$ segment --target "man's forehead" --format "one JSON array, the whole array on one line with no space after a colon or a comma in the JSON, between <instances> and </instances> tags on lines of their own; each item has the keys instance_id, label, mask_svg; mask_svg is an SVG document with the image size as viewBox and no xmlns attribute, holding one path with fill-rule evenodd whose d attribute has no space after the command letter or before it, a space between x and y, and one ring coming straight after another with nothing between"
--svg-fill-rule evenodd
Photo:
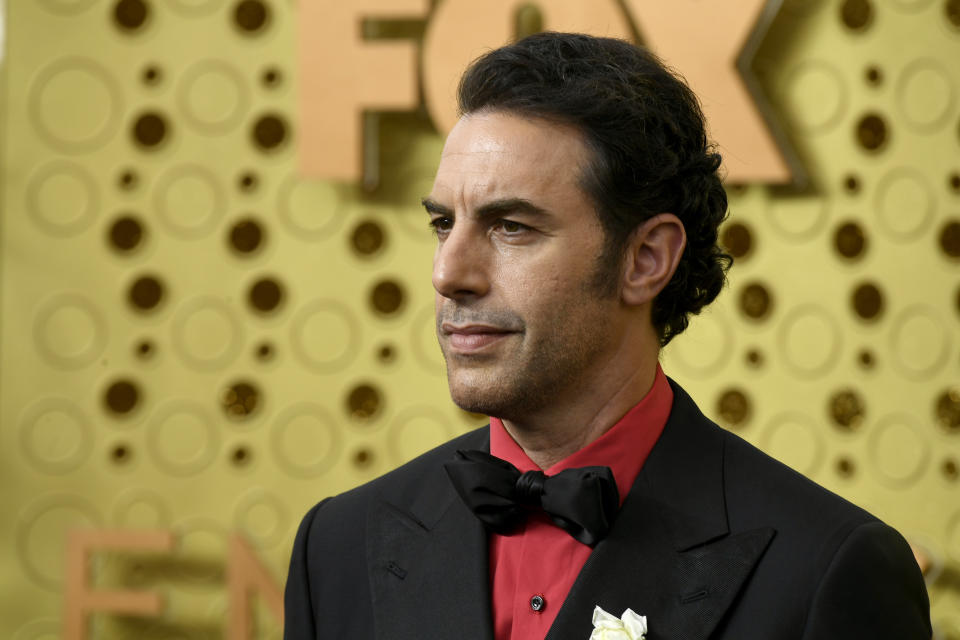
<instances>
[{"instance_id":1,"label":"man's forehead","mask_svg":"<svg viewBox=\"0 0 960 640\"><path fill-rule=\"evenodd\" d=\"M577 183L587 156L587 149L579 132L573 127L540 119L528 118L501 112L472 114L462 117L448 137L440 161L431 198L441 198L450 191L465 195L490 196L500 194L501 190L526 189L531 191L548 190L555 186Z\"/></svg>"}]
</instances>

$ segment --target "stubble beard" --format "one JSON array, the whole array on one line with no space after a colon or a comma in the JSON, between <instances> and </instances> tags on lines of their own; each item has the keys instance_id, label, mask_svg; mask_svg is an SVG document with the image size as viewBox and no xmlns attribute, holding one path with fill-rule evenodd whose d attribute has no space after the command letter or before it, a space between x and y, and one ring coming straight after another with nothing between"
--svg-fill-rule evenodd
<instances>
[{"instance_id":1,"label":"stubble beard","mask_svg":"<svg viewBox=\"0 0 960 640\"><path fill-rule=\"evenodd\" d=\"M604 310L612 297L616 296L616 285L610 288L610 277L616 277L617 269L612 272L609 258L600 255L595 269L578 288L584 295L579 299L568 299L549 316L549 325L542 321L533 336L525 330L511 335L520 337L520 346L485 367L482 362L471 363L463 356L451 355L441 346L446 364L448 384L452 399L462 410L522 423L569 394L577 394L588 381L589 372L602 365L601 354L608 350L611 339L605 329L609 319ZM506 314L516 322L523 321L512 314Z\"/></svg>"}]
</instances>

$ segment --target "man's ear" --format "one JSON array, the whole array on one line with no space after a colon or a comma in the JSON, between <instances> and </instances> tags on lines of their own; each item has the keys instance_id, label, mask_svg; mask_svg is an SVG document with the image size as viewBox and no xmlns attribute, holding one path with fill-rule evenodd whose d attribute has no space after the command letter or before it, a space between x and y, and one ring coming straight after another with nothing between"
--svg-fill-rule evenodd
<instances>
[{"instance_id":1,"label":"man's ear","mask_svg":"<svg viewBox=\"0 0 960 640\"><path fill-rule=\"evenodd\" d=\"M686 234L682 223L677 216L671 213L663 213L650 218L634 230L626 250L621 295L623 302L629 305L639 305L651 302L670 281L678 265L686 244Z\"/></svg>"}]
</instances>

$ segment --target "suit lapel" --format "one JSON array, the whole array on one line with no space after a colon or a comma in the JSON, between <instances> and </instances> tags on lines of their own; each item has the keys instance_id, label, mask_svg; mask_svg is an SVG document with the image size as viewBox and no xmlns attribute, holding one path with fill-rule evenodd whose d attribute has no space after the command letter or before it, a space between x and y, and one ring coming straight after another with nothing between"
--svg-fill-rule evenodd
<instances>
[{"instance_id":1,"label":"suit lapel","mask_svg":"<svg viewBox=\"0 0 960 640\"><path fill-rule=\"evenodd\" d=\"M424 637L451 638L456 637L493 638L488 573L488 539L482 524L457 496L440 464L434 464L417 484L418 490L408 495L391 495L389 485L381 502L372 504L368 516L368 535L367 558L377 638L419 640ZM488 431L480 431L459 442L458 448L489 450Z\"/></svg>"},{"instance_id":2,"label":"suit lapel","mask_svg":"<svg viewBox=\"0 0 960 640\"><path fill-rule=\"evenodd\" d=\"M597 545L577 579L547 636L548 640L584 640L590 636L593 607L597 605L618 617L627 607L648 618L650 640L671 639L697 640L709 638L776 532L768 528L729 535L723 485L723 433L703 417L687 394L673 383L675 398L669 421L621 509L608 537Z\"/></svg>"}]
</instances>

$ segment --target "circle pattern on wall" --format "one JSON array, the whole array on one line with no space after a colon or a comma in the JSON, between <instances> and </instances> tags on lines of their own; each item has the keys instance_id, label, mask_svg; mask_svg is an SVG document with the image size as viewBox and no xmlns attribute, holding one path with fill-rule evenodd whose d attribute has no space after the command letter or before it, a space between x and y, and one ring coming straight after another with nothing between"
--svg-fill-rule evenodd
<instances>
[{"instance_id":1,"label":"circle pattern on wall","mask_svg":"<svg viewBox=\"0 0 960 640\"><path fill-rule=\"evenodd\" d=\"M341 448L340 437L336 423L323 406L313 403L300 403L287 408L275 421L271 431L271 441L273 452L279 467L290 475L309 478L320 476L326 472L335 464Z\"/></svg>"},{"instance_id":2,"label":"circle pattern on wall","mask_svg":"<svg viewBox=\"0 0 960 640\"><path fill-rule=\"evenodd\" d=\"M916 305L905 309L895 318L890 332L893 362L906 377L914 379L924 379L931 376L944 365L950 352L951 344L947 331L935 310L925 305Z\"/></svg>"},{"instance_id":3,"label":"circle pattern on wall","mask_svg":"<svg viewBox=\"0 0 960 640\"><path fill-rule=\"evenodd\" d=\"M920 173L910 168L900 168L892 171L882 178L878 184L875 199L875 205L881 229L894 241L906 241L913 240L920 236L929 225L933 217L935 199L926 178Z\"/></svg>"},{"instance_id":4,"label":"circle pattern on wall","mask_svg":"<svg viewBox=\"0 0 960 640\"><path fill-rule=\"evenodd\" d=\"M62 586L65 574L64 556L66 548L67 532L80 528L97 528L102 526L102 519L98 511L89 501L76 495L63 493L48 495L33 501L17 519L16 532L16 543L18 558L25 573L37 586L57 592Z\"/></svg>"},{"instance_id":5,"label":"circle pattern on wall","mask_svg":"<svg viewBox=\"0 0 960 640\"><path fill-rule=\"evenodd\" d=\"M760 441L764 451L801 473L812 476L818 469L823 459L824 445L818 429L812 418L804 414L790 412L774 417L763 431Z\"/></svg>"},{"instance_id":6,"label":"circle pattern on wall","mask_svg":"<svg viewBox=\"0 0 960 640\"><path fill-rule=\"evenodd\" d=\"M110 74L100 63L88 58L71 57L56 61L40 72L29 89L30 116L38 133L53 148L64 153L79 153L95 149L103 145L117 130L122 109L120 93Z\"/></svg>"},{"instance_id":7,"label":"circle pattern on wall","mask_svg":"<svg viewBox=\"0 0 960 640\"><path fill-rule=\"evenodd\" d=\"M333 300L318 299L306 304L296 313L291 324L291 338L294 354L306 367L321 373L333 372L345 368L358 354L360 339L359 329L361 325L347 307Z\"/></svg>"},{"instance_id":8,"label":"circle pattern on wall","mask_svg":"<svg viewBox=\"0 0 960 640\"><path fill-rule=\"evenodd\" d=\"M834 65L822 60L806 60L786 74L787 97L791 108L792 119L802 131L810 134L821 133L835 127L842 119L848 101L842 75Z\"/></svg>"},{"instance_id":9,"label":"circle pattern on wall","mask_svg":"<svg viewBox=\"0 0 960 640\"><path fill-rule=\"evenodd\" d=\"M186 118L200 133L226 133L241 123L249 105L249 95L243 79L235 69L227 63L216 60L206 60L194 64L184 73L178 88L178 100L180 107Z\"/></svg>"},{"instance_id":10,"label":"circle pattern on wall","mask_svg":"<svg viewBox=\"0 0 960 640\"><path fill-rule=\"evenodd\" d=\"M240 352L243 341L243 331L241 326L229 304L220 299L209 296L201 296L185 301L175 313L171 327L173 348L187 365L199 370L211 370L222 369L232 363Z\"/></svg>"},{"instance_id":11,"label":"circle pattern on wall","mask_svg":"<svg viewBox=\"0 0 960 640\"><path fill-rule=\"evenodd\" d=\"M212 419L204 407L192 401L184 400L169 400L157 410L147 426L147 449L156 465L172 475L183 476L195 475L209 466L216 457L220 445L218 432Z\"/></svg>"},{"instance_id":12,"label":"circle pattern on wall","mask_svg":"<svg viewBox=\"0 0 960 640\"><path fill-rule=\"evenodd\" d=\"M67 473L76 469L86 461L92 449L94 440L93 431L89 420L75 403L65 398L51 397L36 401L25 410L19 424L19 438L21 447L26 459L40 472L51 474Z\"/></svg>"},{"instance_id":13,"label":"circle pattern on wall","mask_svg":"<svg viewBox=\"0 0 960 640\"><path fill-rule=\"evenodd\" d=\"M159 181L155 193L155 201L160 220L171 233L184 239L196 238L205 235L213 230L225 211L226 199L223 190L216 177L210 170L198 165L181 165L167 172Z\"/></svg>"},{"instance_id":14,"label":"circle pattern on wall","mask_svg":"<svg viewBox=\"0 0 960 640\"><path fill-rule=\"evenodd\" d=\"M925 469L930 456L930 447L920 435L921 429L914 418L905 414L895 414L883 418L872 432L870 440L870 457L874 468L883 482L899 487L904 487L913 483Z\"/></svg>"},{"instance_id":15,"label":"circle pattern on wall","mask_svg":"<svg viewBox=\"0 0 960 640\"><path fill-rule=\"evenodd\" d=\"M809 378L825 374L835 365L840 352L841 334L836 322L825 308L814 305L801 305L788 313L778 328L777 343L782 359L796 374Z\"/></svg>"},{"instance_id":16,"label":"circle pattern on wall","mask_svg":"<svg viewBox=\"0 0 960 640\"><path fill-rule=\"evenodd\" d=\"M253 488L238 499L234 512L234 526L240 531L244 532L259 545L265 547L271 547L282 541L287 532L288 518L285 506L275 493L261 488Z\"/></svg>"},{"instance_id":17,"label":"circle pattern on wall","mask_svg":"<svg viewBox=\"0 0 960 640\"><path fill-rule=\"evenodd\" d=\"M901 73L896 84L897 104L905 121L916 130L924 133L934 131L941 127L951 113L955 98L954 84L949 75L935 59L917 59L908 64Z\"/></svg>"},{"instance_id":18,"label":"circle pattern on wall","mask_svg":"<svg viewBox=\"0 0 960 640\"><path fill-rule=\"evenodd\" d=\"M58 160L43 166L30 179L27 189L27 211L31 219L42 230L50 235L63 237L76 235L87 229L95 221L99 207L99 192L95 181L88 170L78 163Z\"/></svg>"},{"instance_id":19,"label":"circle pattern on wall","mask_svg":"<svg viewBox=\"0 0 960 640\"><path fill-rule=\"evenodd\" d=\"M329 182L303 180L292 174L280 188L278 206L280 218L290 233L297 237L304 237L311 240L322 240L338 230L346 217L342 215L343 199L340 188Z\"/></svg>"},{"instance_id":20,"label":"circle pattern on wall","mask_svg":"<svg viewBox=\"0 0 960 640\"><path fill-rule=\"evenodd\" d=\"M734 337L727 320L720 309L709 309L704 311L684 333L684 339L671 342L668 348L672 361L678 365L684 373L692 377L701 378L715 374L727 361L734 344Z\"/></svg>"},{"instance_id":21,"label":"circle pattern on wall","mask_svg":"<svg viewBox=\"0 0 960 640\"><path fill-rule=\"evenodd\" d=\"M50 297L39 306L33 319L34 343L38 353L50 364L58 368L69 369L78 369L89 365L98 359L103 352L107 341L106 321L93 302L78 294L62 293Z\"/></svg>"},{"instance_id":22,"label":"circle pattern on wall","mask_svg":"<svg viewBox=\"0 0 960 640\"><path fill-rule=\"evenodd\" d=\"M127 489L120 494L114 504L112 522L118 527L129 529L160 529L168 527L171 522L171 511L169 506L162 496L154 490L140 487L133 487Z\"/></svg>"}]
</instances>

